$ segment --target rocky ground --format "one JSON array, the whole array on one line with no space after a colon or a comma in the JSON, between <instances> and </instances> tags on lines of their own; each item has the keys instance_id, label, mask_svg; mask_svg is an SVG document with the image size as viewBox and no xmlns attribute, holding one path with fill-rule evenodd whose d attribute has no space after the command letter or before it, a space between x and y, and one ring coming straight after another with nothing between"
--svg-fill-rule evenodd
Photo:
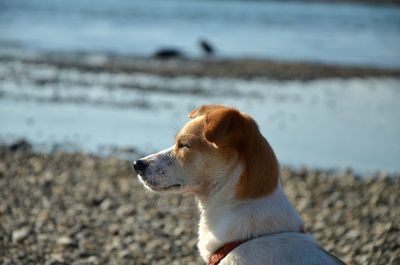
<instances>
[{"instance_id":1,"label":"rocky ground","mask_svg":"<svg viewBox=\"0 0 400 265\"><path fill-rule=\"evenodd\" d=\"M179 196L160 197L146 193L136 179L129 161L112 158L102 158L80 153L71 154L60 152L42 154L32 151L29 144L21 143L14 146L0 146L0 264L203 264L196 249L196 208L194 198L183 198ZM327 249L349 264L400 264L400 188L400 175L388 176L382 173L372 177L358 178L350 173L342 174L307 169L295 170L284 168L282 172L287 193L305 221L307 230Z\"/></svg>"}]
</instances>

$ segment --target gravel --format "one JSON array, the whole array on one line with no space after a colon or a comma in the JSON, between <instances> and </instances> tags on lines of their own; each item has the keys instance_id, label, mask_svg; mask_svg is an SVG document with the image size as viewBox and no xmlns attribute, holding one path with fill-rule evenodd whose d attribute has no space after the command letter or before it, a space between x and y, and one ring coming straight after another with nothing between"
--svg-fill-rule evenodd
<instances>
[{"instance_id":1,"label":"gravel","mask_svg":"<svg viewBox=\"0 0 400 265\"><path fill-rule=\"evenodd\" d=\"M128 161L109 157L97 157L89 154L56 152L49 154L42 154L32 151L28 143L22 145L0 146L0 264L7 264L198 264L203 264L196 248L197 234L197 212L194 199L190 197L172 196L161 197L147 193L137 181ZM286 191L289 197L305 221L307 231L313 235L325 249L333 253L349 264L400 264L400 174L391 177L381 173L371 176L356 177L351 172L341 173L307 169L296 170L283 167L282 175Z\"/></svg>"}]
</instances>

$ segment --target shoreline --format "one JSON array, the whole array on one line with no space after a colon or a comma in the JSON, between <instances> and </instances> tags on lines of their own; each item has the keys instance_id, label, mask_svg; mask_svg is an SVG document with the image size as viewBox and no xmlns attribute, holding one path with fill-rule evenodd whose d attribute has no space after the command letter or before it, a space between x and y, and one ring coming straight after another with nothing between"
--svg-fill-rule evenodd
<instances>
[{"instance_id":1,"label":"shoreline","mask_svg":"<svg viewBox=\"0 0 400 265\"><path fill-rule=\"evenodd\" d=\"M281 61L269 59L241 58L220 58L216 57L204 58L193 58L189 57L164 60L151 57L145 57L126 55L127 56L104 53L87 53L83 52L71 53L42 53L29 53L21 55L8 55L0 54L0 63L8 63L17 61L23 63L41 65L50 65L62 69L68 68L80 71L95 72L124 73L142 73L170 77L184 76L205 77L237 78L242 79L265 78L278 81L286 81L295 80L308 81L327 78L365 78L369 77L382 78L389 77L400 78L400 69L392 68L383 68L368 66L338 65L311 62Z\"/></svg>"},{"instance_id":2,"label":"shoreline","mask_svg":"<svg viewBox=\"0 0 400 265\"><path fill-rule=\"evenodd\" d=\"M100 146L95 150L86 150L76 142L69 142L47 143L45 141L38 143L34 143L25 138L13 138L6 140L5 137L0 137L0 150L6 150L11 152L18 151L24 151L40 155L45 155L52 156L61 153L67 155L82 155L99 159L105 159L110 158L125 161L130 161L135 158L143 157L148 153L155 153L157 150L148 151L147 153L137 147L131 146L126 146L108 145ZM279 161L280 168L284 171L287 170L296 172L311 171L321 174L329 176L327 177L349 175L357 179L364 180L370 179L385 178L396 179L400 174L400 170L390 171L383 169L379 169L367 171L357 170L350 167L323 167L308 165L295 165Z\"/></svg>"},{"instance_id":3,"label":"shoreline","mask_svg":"<svg viewBox=\"0 0 400 265\"><path fill-rule=\"evenodd\" d=\"M136 179L128 161L109 157L102 158L86 154L57 152L49 154L34 153L27 145L14 148L0 145L0 194L3 199L0 203L0 213L2 220L0 231L5 235L0 241L0 260L2 264L93 264L115 263L120 264L202 264L196 247L197 237L197 215L195 202L192 197L149 195ZM398 189L400 185L400 174L390 178L386 176L362 179L349 173L340 174L308 169L296 170L282 167L282 178L285 190L290 200L303 218L307 231L325 248L349 264L398 264L400 251L397 240L400 220Z\"/></svg>"}]
</instances>

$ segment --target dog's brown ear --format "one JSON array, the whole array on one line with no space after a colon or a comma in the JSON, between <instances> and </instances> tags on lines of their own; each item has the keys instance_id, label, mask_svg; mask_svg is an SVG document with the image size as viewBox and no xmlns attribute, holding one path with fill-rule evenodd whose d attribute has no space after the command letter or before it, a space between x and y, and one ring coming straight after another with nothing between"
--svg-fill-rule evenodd
<instances>
[{"instance_id":1,"label":"dog's brown ear","mask_svg":"<svg viewBox=\"0 0 400 265\"><path fill-rule=\"evenodd\" d=\"M205 121L205 125L203 133L205 139L209 142L213 143L218 146L227 145L232 143L235 139L238 140L240 132L240 126L242 115L238 110L232 108L221 107L211 111L206 114Z\"/></svg>"},{"instance_id":2,"label":"dog's brown ear","mask_svg":"<svg viewBox=\"0 0 400 265\"><path fill-rule=\"evenodd\" d=\"M277 186L279 181L279 166L275 155L270 145L262 135L255 121L246 114L232 108L220 108L209 112L205 116L205 126L203 132L204 138L218 147L224 147L228 146L237 150L243 163L244 168L236 187L235 196L238 199L243 199L258 198L264 196L273 192Z\"/></svg>"},{"instance_id":3,"label":"dog's brown ear","mask_svg":"<svg viewBox=\"0 0 400 265\"><path fill-rule=\"evenodd\" d=\"M214 104L215 105L209 104L211 105L204 105L200 107L196 108L189 113L188 117L190 118L194 118L199 116L204 115L209 112L213 110L215 110L221 108L226 108L222 105Z\"/></svg>"},{"instance_id":4,"label":"dog's brown ear","mask_svg":"<svg viewBox=\"0 0 400 265\"><path fill-rule=\"evenodd\" d=\"M241 143L242 156L245 167L243 172L236 187L235 196L236 198L241 199L258 198L272 193L277 187L279 180L279 165L273 150L267 141L260 133L257 127L253 126L250 130L247 130L246 136L246 140Z\"/></svg>"}]
</instances>

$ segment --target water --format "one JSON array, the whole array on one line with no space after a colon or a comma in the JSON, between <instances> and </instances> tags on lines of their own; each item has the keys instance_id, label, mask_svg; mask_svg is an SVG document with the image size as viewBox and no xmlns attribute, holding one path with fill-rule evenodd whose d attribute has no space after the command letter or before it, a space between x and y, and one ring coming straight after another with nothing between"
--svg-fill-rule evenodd
<instances>
[{"instance_id":1,"label":"water","mask_svg":"<svg viewBox=\"0 0 400 265\"><path fill-rule=\"evenodd\" d=\"M142 55L150 55L160 47L176 47L182 49L190 56L200 56L200 51L196 44L199 38L207 37L216 47L220 56L270 58L284 60L301 60L340 64L350 64L400 68L400 8L393 6L374 6L331 3L333 4L293 2L215 0L211 1L187 0L112 1L69 0L1 0L0 5L0 51L8 53L19 48L44 51L95 51Z\"/></svg>"},{"instance_id":2,"label":"water","mask_svg":"<svg viewBox=\"0 0 400 265\"><path fill-rule=\"evenodd\" d=\"M76 144L85 151L97 152L106 146L132 147L143 153L150 153L170 146L180 127L188 121L187 115L191 109L202 104L219 103L237 107L253 116L259 124L261 130L273 147L282 163L297 166L342 169L350 168L365 174L380 170L391 172L400 171L400 103L400 79L385 78L381 79L326 79L307 82L296 81L278 82L265 79L248 80L199 77L182 77L172 78L143 74L130 74L92 73L69 69L58 71L52 65L21 65L15 62L14 68L20 77L16 80L6 74L5 67L0 65L0 122L0 138L10 141L23 137L35 143L55 144L66 142ZM46 84L36 82L36 80L57 80Z\"/></svg>"},{"instance_id":3,"label":"water","mask_svg":"<svg viewBox=\"0 0 400 265\"><path fill-rule=\"evenodd\" d=\"M244 80L237 79L180 77L172 78L140 74L89 73L71 69L58 70L50 65L36 65L27 63L11 62L0 64L0 140L12 141L20 137L26 138L35 144L44 143L49 145L67 142L77 145L85 151L97 152L105 146L133 147L146 154L172 145L174 133L187 121L187 113L193 108L202 104L221 103L237 107L251 114L257 121L283 163L291 165L342 169L350 167L359 172L372 172L376 170L400 171L400 103L400 79L328 79L309 82L277 82L266 79ZM207 38L217 47L217 55L225 57L249 57L307 61L352 65L400 68L400 8L395 6L375 6L334 3L330 4L293 2L214 0L205 1L195 0L104 1L74 0L0 0L0 54L22 53L26 51L103 52L144 56L150 55L160 47L178 47L192 57L202 56L197 44L198 38ZM40 80L54 80L47 83Z\"/></svg>"}]
</instances>

